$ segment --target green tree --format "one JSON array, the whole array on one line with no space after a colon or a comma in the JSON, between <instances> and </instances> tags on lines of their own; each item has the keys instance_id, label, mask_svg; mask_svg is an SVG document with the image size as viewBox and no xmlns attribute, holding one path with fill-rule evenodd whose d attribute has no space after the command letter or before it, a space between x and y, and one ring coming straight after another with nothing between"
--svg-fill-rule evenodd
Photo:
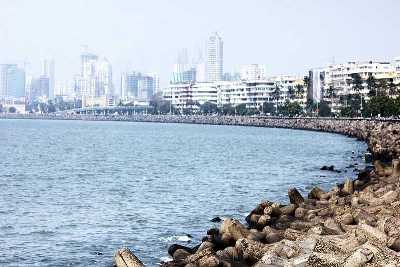
<instances>
[{"instance_id":1,"label":"green tree","mask_svg":"<svg viewBox=\"0 0 400 267\"><path fill-rule=\"evenodd\" d=\"M262 108L264 114L274 114L276 110L273 103L269 102L264 102Z\"/></svg>"},{"instance_id":2,"label":"green tree","mask_svg":"<svg viewBox=\"0 0 400 267\"><path fill-rule=\"evenodd\" d=\"M276 103L276 113L278 113L279 102L281 91L281 89L279 85L276 85L273 92L273 98L275 99Z\"/></svg>"},{"instance_id":3,"label":"green tree","mask_svg":"<svg viewBox=\"0 0 400 267\"><path fill-rule=\"evenodd\" d=\"M324 117L328 117L332 116L331 108L327 102L325 101L321 101L319 105L318 115Z\"/></svg>"},{"instance_id":4,"label":"green tree","mask_svg":"<svg viewBox=\"0 0 400 267\"><path fill-rule=\"evenodd\" d=\"M8 112L11 113L16 113L17 110L16 109L14 106L12 106L8 108Z\"/></svg>"},{"instance_id":5,"label":"green tree","mask_svg":"<svg viewBox=\"0 0 400 267\"><path fill-rule=\"evenodd\" d=\"M56 112L56 107L51 100L48 102L47 112L50 113Z\"/></svg>"},{"instance_id":6,"label":"green tree","mask_svg":"<svg viewBox=\"0 0 400 267\"><path fill-rule=\"evenodd\" d=\"M343 106L340 110L340 116L343 117L352 117L352 110L350 106Z\"/></svg>"},{"instance_id":7,"label":"green tree","mask_svg":"<svg viewBox=\"0 0 400 267\"><path fill-rule=\"evenodd\" d=\"M235 108L230 104L224 104L220 109L220 114L225 115L234 115L235 113Z\"/></svg>"},{"instance_id":8,"label":"green tree","mask_svg":"<svg viewBox=\"0 0 400 267\"><path fill-rule=\"evenodd\" d=\"M359 73L354 73L356 74L351 75L352 79L351 81L353 89L354 89L355 93L352 97L352 108L356 113L360 113L360 111L362 108L362 91L364 87L363 86L363 82L362 78ZM358 105L353 102L359 100L360 102L360 104Z\"/></svg>"},{"instance_id":9,"label":"green tree","mask_svg":"<svg viewBox=\"0 0 400 267\"><path fill-rule=\"evenodd\" d=\"M369 117L375 117L381 115L379 116L385 117L396 116L400 115L400 101L399 96L396 100L388 96L374 96L366 103L365 110L363 110L364 116Z\"/></svg>"},{"instance_id":10,"label":"green tree","mask_svg":"<svg viewBox=\"0 0 400 267\"><path fill-rule=\"evenodd\" d=\"M388 86L389 96L393 96L392 97L396 95L397 95L398 91L397 86L398 85L394 84L394 81L392 77L389 81L389 82Z\"/></svg>"},{"instance_id":11,"label":"green tree","mask_svg":"<svg viewBox=\"0 0 400 267\"><path fill-rule=\"evenodd\" d=\"M207 101L202 105L200 106L200 110L202 114L213 114L218 112L217 104L212 102Z\"/></svg>"},{"instance_id":12,"label":"green tree","mask_svg":"<svg viewBox=\"0 0 400 267\"><path fill-rule=\"evenodd\" d=\"M370 74L367 79L366 81L367 85L367 89L369 90L368 94L370 97L378 95L377 94L377 87L376 80L372 74Z\"/></svg>"},{"instance_id":13,"label":"green tree","mask_svg":"<svg viewBox=\"0 0 400 267\"><path fill-rule=\"evenodd\" d=\"M288 89L288 98L290 99L294 99L296 95L295 92L296 94L296 92L293 86L289 86Z\"/></svg>"},{"instance_id":14,"label":"green tree","mask_svg":"<svg viewBox=\"0 0 400 267\"><path fill-rule=\"evenodd\" d=\"M295 87L296 93L297 98L301 98L305 92L304 87L303 85L299 84L298 83Z\"/></svg>"},{"instance_id":15,"label":"green tree","mask_svg":"<svg viewBox=\"0 0 400 267\"><path fill-rule=\"evenodd\" d=\"M246 108L246 104L240 104L236 106L235 109L237 114L242 116L247 115L248 111L247 106Z\"/></svg>"},{"instance_id":16,"label":"green tree","mask_svg":"<svg viewBox=\"0 0 400 267\"><path fill-rule=\"evenodd\" d=\"M303 113L303 109L302 108L298 102L291 102L287 100L280 108L279 110L283 115L292 117L293 116L297 116Z\"/></svg>"},{"instance_id":17,"label":"green tree","mask_svg":"<svg viewBox=\"0 0 400 267\"><path fill-rule=\"evenodd\" d=\"M387 94L388 85L386 80L385 79L381 79L377 81L377 91L376 96L386 96Z\"/></svg>"},{"instance_id":18,"label":"green tree","mask_svg":"<svg viewBox=\"0 0 400 267\"><path fill-rule=\"evenodd\" d=\"M308 99L306 103L306 112L308 113L312 113L316 111L317 109L317 105L318 107L317 103L310 99Z\"/></svg>"},{"instance_id":19,"label":"green tree","mask_svg":"<svg viewBox=\"0 0 400 267\"><path fill-rule=\"evenodd\" d=\"M42 102L40 103L39 104L39 108L41 113L47 113L47 104Z\"/></svg>"},{"instance_id":20,"label":"green tree","mask_svg":"<svg viewBox=\"0 0 400 267\"><path fill-rule=\"evenodd\" d=\"M305 88L307 88L308 89L310 85L310 80L309 76L304 76L304 78L303 79Z\"/></svg>"}]
</instances>

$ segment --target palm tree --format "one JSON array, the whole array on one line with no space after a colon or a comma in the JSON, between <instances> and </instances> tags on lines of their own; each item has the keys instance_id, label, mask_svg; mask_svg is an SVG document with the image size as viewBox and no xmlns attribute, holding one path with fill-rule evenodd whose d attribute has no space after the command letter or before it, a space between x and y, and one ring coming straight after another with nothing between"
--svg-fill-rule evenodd
<instances>
[{"instance_id":1,"label":"palm tree","mask_svg":"<svg viewBox=\"0 0 400 267\"><path fill-rule=\"evenodd\" d=\"M309 76L304 76L304 79L303 79L305 87L308 88L310 84L310 80Z\"/></svg>"},{"instance_id":2,"label":"palm tree","mask_svg":"<svg viewBox=\"0 0 400 267\"><path fill-rule=\"evenodd\" d=\"M336 97L335 89L333 85L330 85L328 89L327 90L327 95L331 100L331 110L333 107L333 98Z\"/></svg>"},{"instance_id":3,"label":"palm tree","mask_svg":"<svg viewBox=\"0 0 400 267\"><path fill-rule=\"evenodd\" d=\"M294 86L289 86L288 89L288 97L289 99L293 99L295 96L295 91L293 87Z\"/></svg>"},{"instance_id":4,"label":"palm tree","mask_svg":"<svg viewBox=\"0 0 400 267\"><path fill-rule=\"evenodd\" d=\"M356 98L360 97L360 110L362 110L363 109L362 104L362 95L361 90L363 90L363 81L359 73L356 73L351 76L352 78L351 82L354 90L356 93Z\"/></svg>"},{"instance_id":5,"label":"palm tree","mask_svg":"<svg viewBox=\"0 0 400 267\"><path fill-rule=\"evenodd\" d=\"M304 93L306 91L304 90L304 86L300 85L302 84L298 84L295 86L296 90L296 94L299 99Z\"/></svg>"},{"instance_id":6,"label":"palm tree","mask_svg":"<svg viewBox=\"0 0 400 267\"><path fill-rule=\"evenodd\" d=\"M273 92L273 96L276 101L276 113L278 113L278 102L280 97L281 89L279 85L276 85L274 90Z\"/></svg>"},{"instance_id":7,"label":"palm tree","mask_svg":"<svg viewBox=\"0 0 400 267\"><path fill-rule=\"evenodd\" d=\"M396 84L394 84L393 79L392 77L389 82L389 86L388 84L389 90L389 95L392 97L396 95L398 90Z\"/></svg>"},{"instance_id":8,"label":"palm tree","mask_svg":"<svg viewBox=\"0 0 400 267\"><path fill-rule=\"evenodd\" d=\"M366 81L367 83L367 87L369 91L368 94L371 98L371 96L376 96L377 94L376 86L377 88L376 80L372 74L370 74L367 79Z\"/></svg>"},{"instance_id":9,"label":"palm tree","mask_svg":"<svg viewBox=\"0 0 400 267\"><path fill-rule=\"evenodd\" d=\"M377 90L376 95L379 96L386 96L387 94L387 87L388 89L387 81L384 79L380 79L382 80L378 80L377 86Z\"/></svg>"}]
</instances>

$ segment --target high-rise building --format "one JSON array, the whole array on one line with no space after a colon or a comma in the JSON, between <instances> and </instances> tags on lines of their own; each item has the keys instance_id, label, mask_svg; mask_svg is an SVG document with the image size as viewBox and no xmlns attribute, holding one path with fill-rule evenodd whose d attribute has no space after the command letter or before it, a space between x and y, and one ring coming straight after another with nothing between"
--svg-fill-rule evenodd
<instances>
[{"instance_id":1,"label":"high-rise building","mask_svg":"<svg viewBox=\"0 0 400 267\"><path fill-rule=\"evenodd\" d=\"M4 98L20 98L25 96L25 71L19 67L15 64L2 64L0 67L0 96Z\"/></svg>"},{"instance_id":2,"label":"high-rise building","mask_svg":"<svg viewBox=\"0 0 400 267\"><path fill-rule=\"evenodd\" d=\"M96 95L103 96L101 95L112 96L114 92L112 77L112 67L108 60L104 58L98 62L97 65L96 75L98 84L97 89Z\"/></svg>"},{"instance_id":3,"label":"high-rise building","mask_svg":"<svg viewBox=\"0 0 400 267\"><path fill-rule=\"evenodd\" d=\"M132 71L134 72L123 73L121 79L121 93L120 95L122 99L138 100L143 101L149 101L152 96L156 93L156 89L159 85L158 76L154 76L154 74L145 75L139 72Z\"/></svg>"},{"instance_id":4,"label":"high-rise building","mask_svg":"<svg viewBox=\"0 0 400 267\"><path fill-rule=\"evenodd\" d=\"M96 67L98 59L98 57L97 55L86 52L84 52L81 56L81 76L84 78L90 78L95 76L96 72Z\"/></svg>"},{"instance_id":5,"label":"high-rise building","mask_svg":"<svg viewBox=\"0 0 400 267\"><path fill-rule=\"evenodd\" d=\"M49 92L50 82L49 77L42 75L38 78L30 78L28 84L29 84L28 89L28 97L31 102L40 98L44 99L48 99L49 97Z\"/></svg>"},{"instance_id":6,"label":"high-rise building","mask_svg":"<svg viewBox=\"0 0 400 267\"><path fill-rule=\"evenodd\" d=\"M112 77L112 68L110 62L104 58L100 60L97 55L85 52L81 56L81 71L80 75L76 76L75 81L75 94L80 97L92 97L113 96L114 92L113 82Z\"/></svg>"},{"instance_id":7,"label":"high-rise building","mask_svg":"<svg viewBox=\"0 0 400 267\"><path fill-rule=\"evenodd\" d=\"M195 82L196 78L196 69L193 64L189 64L188 58L188 54L187 49L182 49L179 53L177 58L177 62L178 63L174 64L173 75L171 82L174 83L182 83Z\"/></svg>"},{"instance_id":8,"label":"high-rise building","mask_svg":"<svg viewBox=\"0 0 400 267\"><path fill-rule=\"evenodd\" d=\"M53 59L49 60L47 59L43 59L42 62L42 67L41 76L44 77L48 77L49 81L49 88L48 97L49 99L53 99L55 95L54 93L55 89L55 64Z\"/></svg>"},{"instance_id":9,"label":"high-rise building","mask_svg":"<svg viewBox=\"0 0 400 267\"><path fill-rule=\"evenodd\" d=\"M217 34L219 33L214 33L213 35L209 37L207 45L207 80L210 82L219 81L222 79L223 75L223 43L222 38Z\"/></svg>"},{"instance_id":10,"label":"high-rise building","mask_svg":"<svg viewBox=\"0 0 400 267\"><path fill-rule=\"evenodd\" d=\"M156 94L160 92L160 81L159 77L157 73L149 73L148 75L152 77L153 78L154 86L154 94Z\"/></svg>"}]
</instances>

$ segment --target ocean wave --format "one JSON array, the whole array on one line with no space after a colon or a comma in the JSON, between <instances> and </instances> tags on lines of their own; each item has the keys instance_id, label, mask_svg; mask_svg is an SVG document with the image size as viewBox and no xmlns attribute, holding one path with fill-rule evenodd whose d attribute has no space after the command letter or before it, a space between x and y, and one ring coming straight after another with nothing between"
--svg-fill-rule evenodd
<instances>
[{"instance_id":1,"label":"ocean wave","mask_svg":"<svg viewBox=\"0 0 400 267\"><path fill-rule=\"evenodd\" d=\"M168 256L163 256L165 257L161 257L160 260L162 262L171 262L173 259L172 258Z\"/></svg>"},{"instance_id":2,"label":"ocean wave","mask_svg":"<svg viewBox=\"0 0 400 267\"><path fill-rule=\"evenodd\" d=\"M187 235L175 235L167 237L163 237L159 238L160 241L165 242L171 242L176 241L185 242L189 242L193 239L192 238L190 235L186 234Z\"/></svg>"}]
</instances>

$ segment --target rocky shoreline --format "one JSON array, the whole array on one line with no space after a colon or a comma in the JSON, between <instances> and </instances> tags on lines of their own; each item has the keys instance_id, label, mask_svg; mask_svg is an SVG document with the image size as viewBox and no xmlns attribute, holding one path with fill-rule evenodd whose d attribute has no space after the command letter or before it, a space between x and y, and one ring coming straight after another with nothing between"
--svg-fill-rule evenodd
<instances>
[{"instance_id":1,"label":"rocky shoreline","mask_svg":"<svg viewBox=\"0 0 400 267\"><path fill-rule=\"evenodd\" d=\"M343 184L336 185L327 193L316 187L311 190L307 196L303 196L294 188L290 188L288 192L289 203L285 204L263 201L246 217L246 225L234 219L224 219L219 228L209 229L199 245L192 247L185 247L177 244L170 247L168 252L174 260L160 264L165 267L192 266L252 266L256 267L277 266L400 266L400 122L391 120L292 118L242 117L178 116L158 116L150 115L106 117L106 116L75 115L64 119L136 121L213 124L218 125L235 125L300 129L338 133L357 138L366 142L374 160L374 170L362 170L355 181L346 179ZM118 267L145 266L128 248L117 250L114 257L115 263ZM41 118L39 119L61 119L59 118Z\"/></svg>"},{"instance_id":2,"label":"rocky shoreline","mask_svg":"<svg viewBox=\"0 0 400 267\"><path fill-rule=\"evenodd\" d=\"M192 266L252 266L256 267L277 266L400 266L400 162L399 158L400 136L400 124L391 121L351 120L323 120L302 118L289 120L281 119L267 120L268 127L283 127L340 133L366 141L374 159L374 169L361 171L354 181L348 179L342 184L336 185L327 193L316 187L311 190L307 196L303 196L294 188L288 189L289 204L283 204L266 201L259 204L246 218L247 226L234 219L224 219L219 228L208 230L200 245L190 248L176 244L171 246L168 252L174 260L160 264L165 267ZM135 257L129 249L121 249L115 255L115 260L118 267L143 266L139 259ZM254 119L243 121L241 125L254 124ZM120 261L126 257L128 261Z\"/></svg>"}]
</instances>

